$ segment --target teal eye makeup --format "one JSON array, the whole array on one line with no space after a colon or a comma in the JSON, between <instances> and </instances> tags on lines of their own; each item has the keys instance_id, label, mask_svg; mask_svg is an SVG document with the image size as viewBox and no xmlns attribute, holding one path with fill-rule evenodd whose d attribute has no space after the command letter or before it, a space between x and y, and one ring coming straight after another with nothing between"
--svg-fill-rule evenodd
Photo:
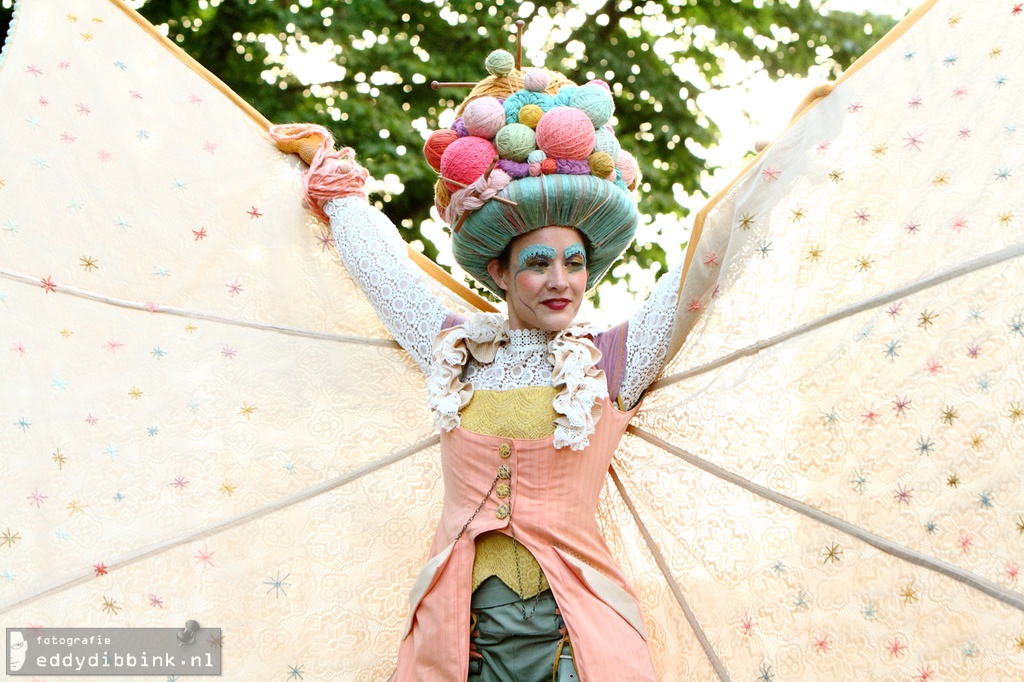
<instances>
[{"instance_id":1,"label":"teal eye makeup","mask_svg":"<svg viewBox=\"0 0 1024 682\"><path fill-rule=\"evenodd\" d=\"M571 270L576 270L587 267L586 252L583 244L574 244L567 247L563 253L567 268Z\"/></svg>"},{"instance_id":2,"label":"teal eye makeup","mask_svg":"<svg viewBox=\"0 0 1024 682\"><path fill-rule=\"evenodd\" d=\"M532 244L521 251L518 257L519 268L517 274L525 270L532 270L541 271L553 262L557 254L554 248L543 244Z\"/></svg>"}]
</instances>

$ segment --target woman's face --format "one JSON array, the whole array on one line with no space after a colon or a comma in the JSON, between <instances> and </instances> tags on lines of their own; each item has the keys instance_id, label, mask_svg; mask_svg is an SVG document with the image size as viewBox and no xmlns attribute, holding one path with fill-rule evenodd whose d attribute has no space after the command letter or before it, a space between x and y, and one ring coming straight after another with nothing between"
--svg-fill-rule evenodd
<instances>
[{"instance_id":1,"label":"woman's face","mask_svg":"<svg viewBox=\"0 0 1024 682\"><path fill-rule=\"evenodd\" d=\"M505 290L510 329L539 329L547 331L560 331L570 326L576 316L585 294L588 275L586 251L580 234L573 228L548 226L513 239L510 260L507 267L496 259L488 263L488 272L501 289Z\"/></svg>"}]
</instances>

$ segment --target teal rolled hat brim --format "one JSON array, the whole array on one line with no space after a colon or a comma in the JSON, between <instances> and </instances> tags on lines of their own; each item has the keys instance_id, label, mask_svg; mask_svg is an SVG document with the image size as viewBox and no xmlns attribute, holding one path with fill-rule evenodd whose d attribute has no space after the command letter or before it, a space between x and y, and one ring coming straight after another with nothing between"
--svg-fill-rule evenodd
<instances>
[{"instance_id":1,"label":"teal rolled hat brim","mask_svg":"<svg viewBox=\"0 0 1024 682\"><path fill-rule=\"evenodd\" d=\"M547 226L574 227L586 236L590 243L587 290L595 287L633 239L639 220L638 210L631 195L622 183L587 175L550 174L514 180L497 195L516 203L514 207L492 199L468 215L459 231L453 235L453 255L462 268L492 292L503 298L504 294L487 272L487 264L499 255L509 242L519 236Z\"/></svg>"}]
</instances>

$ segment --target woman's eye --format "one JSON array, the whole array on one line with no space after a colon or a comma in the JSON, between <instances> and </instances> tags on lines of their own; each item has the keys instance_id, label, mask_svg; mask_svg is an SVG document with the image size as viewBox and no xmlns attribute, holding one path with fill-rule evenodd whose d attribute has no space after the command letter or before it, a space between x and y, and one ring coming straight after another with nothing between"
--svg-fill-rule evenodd
<instances>
[{"instance_id":1,"label":"woman's eye","mask_svg":"<svg viewBox=\"0 0 1024 682\"><path fill-rule=\"evenodd\" d=\"M585 267L585 260L581 257L573 257L568 259L566 263L567 267L572 268L580 268Z\"/></svg>"},{"instance_id":2,"label":"woman's eye","mask_svg":"<svg viewBox=\"0 0 1024 682\"><path fill-rule=\"evenodd\" d=\"M548 266L549 264L548 260L543 258L538 257L534 257L527 260L525 264L527 268L543 268Z\"/></svg>"}]
</instances>

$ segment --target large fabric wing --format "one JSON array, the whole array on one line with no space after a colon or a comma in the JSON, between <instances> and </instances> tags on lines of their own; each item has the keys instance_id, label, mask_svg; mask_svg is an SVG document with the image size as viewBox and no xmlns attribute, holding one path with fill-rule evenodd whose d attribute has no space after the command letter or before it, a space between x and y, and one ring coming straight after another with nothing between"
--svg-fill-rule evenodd
<instances>
[{"instance_id":1,"label":"large fabric wing","mask_svg":"<svg viewBox=\"0 0 1024 682\"><path fill-rule=\"evenodd\" d=\"M275 150L261 122L122 4L92 0L20 2L0 74L0 484L0 612L5 627L136 626L182 627L189 618L224 631L224 640L199 642L202 647L222 646L228 679L382 679L389 675L407 608L405 595L426 552L442 495L436 443L420 371L390 337L339 262L326 228L301 207L300 161Z\"/></svg>"},{"instance_id":2,"label":"large fabric wing","mask_svg":"<svg viewBox=\"0 0 1024 682\"><path fill-rule=\"evenodd\" d=\"M894 33L891 44L842 81L770 146L709 211L694 246L683 294L683 326L690 330L681 349L649 395L616 461L623 493L660 554L660 568L652 556L633 577L641 593L668 575L680 589L676 619L690 606L721 680L1000 680L1024 678L1024 603L1019 574L1024 561L1024 488L1021 473L1024 433L1024 216L1022 193L1024 137L1024 13L1018 4L948 0L923 9ZM708 678L690 675L663 640L662 680ZM647 601L653 615L666 609L654 591Z\"/></svg>"}]
</instances>

